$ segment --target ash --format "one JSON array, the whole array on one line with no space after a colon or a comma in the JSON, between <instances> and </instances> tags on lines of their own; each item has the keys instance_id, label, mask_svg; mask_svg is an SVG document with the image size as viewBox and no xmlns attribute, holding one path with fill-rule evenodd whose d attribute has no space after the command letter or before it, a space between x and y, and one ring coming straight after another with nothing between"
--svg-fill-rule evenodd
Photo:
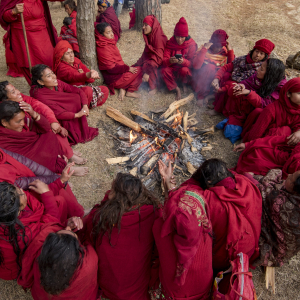
<instances>
[{"instance_id":1,"label":"ash","mask_svg":"<svg viewBox=\"0 0 300 300\"><path fill-rule=\"evenodd\" d=\"M200 152L202 148L203 147L207 145L206 143L202 143L203 137L196 137L198 138L194 138L192 142L192 146L196 148L199 151L192 152L191 150L191 146L187 143L186 143L184 148L182 151L182 160L185 164L188 162L190 162L194 167L198 168L205 160L205 159L201 154Z\"/></svg>"}]
</instances>

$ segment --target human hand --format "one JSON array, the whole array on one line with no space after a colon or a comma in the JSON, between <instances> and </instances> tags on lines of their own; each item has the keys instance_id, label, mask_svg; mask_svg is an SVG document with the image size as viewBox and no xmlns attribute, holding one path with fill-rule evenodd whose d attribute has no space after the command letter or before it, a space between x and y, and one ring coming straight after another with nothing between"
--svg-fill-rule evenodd
<instances>
[{"instance_id":1,"label":"human hand","mask_svg":"<svg viewBox=\"0 0 300 300\"><path fill-rule=\"evenodd\" d=\"M99 73L97 71L93 70L91 70L91 78L94 79L100 79Z\"/></svg>"},{"instance_id":2,"label":"human hand","mask_svg":"<svg viewBox=\"0 0 300 300\"><path fill-rule=\"evenodd\" d=\"M76 164L73 162L69 163L68 163L65 168L64 168L60 177L60 179L63 184L68 181L69 181L69 180L75 171L76 170L72 170L71 172L70 168Z\"/></svg>"},{"instance_id":3,"label":"human hand","mask_svg":"<svg viewBox=\"0 0 300 300\"><path fill-rule=\"evenodd\" d=\"M216 93L218 91L220 87L219 83L219 79L216 78L212 81L211 85L214 89Z\"/></svg>"},{"instance_id":4,"label":"human hand","mask_svg":"<svg viewBox=\"0 0 300 300\"><path fill-rule=\"evenodd\" d=\"M149 75L145 73L143 76L142 80L144 81L142 82L148 82L149 80L150 75L149 77Z\"/></svg>"},{"instance_id":5,"label":"human hand","mask_svg":"<svg viewBox=\"0 0 300 300\"><path fill-rule=\"evenodd\" d=\"M34 120L38 115L38 113L34 111L31 105L23 101L22 101L18 103L20 104L19 105L21 109L25 112L29 112L28 113Z\"/></svg>"},{"instance_id":6,"label":"human hand","mask_svg":"<svg viewBox=\"0 0 300 300\"><path fill-rule=\"evenodd\" d=\"M138 71L138 69L134 67L130 67L129 72L133 73L131 74L136 74Z\"/></svg>"},{"instance_id":7,"label":"human hand","mask_svg":"<svg viewBox=\"0 0 300 300\"><path fill-rule=\"evenodd\" d=\"M174 56L169 59L170 64L173 64L178 63L179 60Z\"/></svg>"},{"instance_id":8,"label":"human hand","mask_svg":"<svg viewBox=\"0 0 300 300\"><path fill-rule=\"evenodd\" d=\"M241 151L245 150L246 145L244 144L246 143L242 143L238 145L235 145L233 151L236 152L243 152Z\"/></svg>"},{"instance_id":9,"label":"human hand","mask_svg":"<svg viewBox=\"0 0 300 300\"><path fill-rule=\"evenodd\" d=\"M85 72L81 69L78 69L79 74L80 73L84 73ZM90 73L89 71L88 73ZM88 75L87 74L87 76L88 76Z\"/></svg>"},{"instance_id":10,"label":"human hand","mask_svg":"<svg viewBox=\"0 0 300 300\"><path fill-rule=\"evenodd\" d=\"M29 189L32 190L38 194L43 194L49 191L49 188L47 184L37 179L37 180L34 181L29 184Z\"/></svg>"},{"instance_id":11,"label":"human hand","mask_svg":"<svg viewBox=\"0 0 300 300\"><path fill-rule=\"evenodd\" d=\"M71 229L71 230L75 231L80 230L83 228L83 222L81 218L79 217L72 217L67 220L67 227L68 225Z\"/></svg>"},{"instance_id":12,"label":"human hand","mask_svg":"<svg viewBox=\"0 0 300 300\"><path fill-rule=\"evenodd\" d=\"M178 59L178 64L182 64L184 61L184 59L182 57Z\"/></svg>"},{"instance_id":13,"label":"human hand","mask_svg":"<svg viewBox=\"0 0 300 300\"><path fill-rule=\"evenodd\" d=\"M61 127L59 123L53 122L55 123L51 123L50 125L53 132L54 133L56 134L61 132Z\"/></svg>"},{"instance_id":14,"label":"human hand","mask_svg":"<svg viewBox=\"0 0 300 300\"><path fill-rule=\"evenodd\" d=\"M88 105L83 105L82 109L86 114L86 116L89 116L89 110Z\"/></svg>"},{"instance_id":15,"label":"human hand","mask_svg":"<svg viewBox=\"0 0 300 300\"><path fill-rule=\"evenodd\" d=\"M61 127L60 135L64 137L67 137L68 136L68 132L67 129L66 129L63 127Z\"/></svg>"},{"instance_id":16,"label":"human hand","mask_svg":"<svg viewBox=\"0 0 300 300\"><path fill-rule=\"evenodd\" d=\"M232 50L232 48L229 42L228 41L226 47L228 51Z\"/></svg>"},{"instance_id":17,"label":"human hand","mask_svg":"<svg viewBox=\"0 0 300 300\"><path fill-rule=\"evenodd\" d=\"M290 141L287 142L288 145L295 145L299 143L300 141L300 131L297 131L295 132L288 137L286 138Z\"/></svg>"},{"instance_id":18,"label":"human hand","mask_svg":"<svg viewBox=\"0 0 300 300\"><path fill-rule=\"evenodd\" d=\"M210 42L206 43L205 43L203 47L207 49L207 50L214 44Z\"/></svg>"},{"instance_id":19,"label":"human hand","mask_svg":"<svg viewBox=\"0 0 300 300\"><path fill-rule=\"evenodd\" d=\"M176 181L173 175L173 171L174 169L172 166L171 162L170 160L168 166L166 166L160 159L158 162L158 165L159 171L162 177L164 184L165 185L167 190L169 190L176 185Z\"/></svg>"},{"instance_id":20,"label":"human hand","mask_svg":"<svg viewBox=\"0 0 300 300\"><path fill-rule=\"evenodd\" d=\"M15 7L12 11L14 15L21 13L25 12L24 11L24 3L19 3L18 5L17 3Z\"/></svg>"}]
</instances>

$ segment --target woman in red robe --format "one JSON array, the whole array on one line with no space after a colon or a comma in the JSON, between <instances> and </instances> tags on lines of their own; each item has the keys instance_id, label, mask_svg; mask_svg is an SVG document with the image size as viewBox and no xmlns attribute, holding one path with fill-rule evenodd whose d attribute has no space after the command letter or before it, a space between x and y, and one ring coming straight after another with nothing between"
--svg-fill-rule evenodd
<instances>
[{"instance_id":1,"label":"woman in red robe","mask_svg":"<svg viewBox=\"0 0 300 300\"><path fill-rule=\"evenodd\" d=\"M177 80L178 81L182 82L184 94L186 91L186 86L189 82L192 75L191 70L192 64L192 60L194 56L197 49L197 45L195 41L189 36L188 29L188 24L183 16L176 25L174 31L174 36L168 41L164 52L162 70L162 76L169 90L176 90L176 100L181 99L181 93L180 89L177 84Z\"/></svg>"},{"instance_id":2,"label":"woman in red robe","mask_svg":"<svg viewBox=\"0 0 300 300\"><path fill-rule=\"evenodd\" d=\"M216 73L215 78L212 82L212 85L216 93L216 99L214 103L214 110L217 112L222 113L225 106L228 97L227 92L231 85L236 82L240 82L248 78L254 74L263 61L267 60L269 56L275 47L275 46L270 40L266 39L261 39L255 43L255 45L251 51L247 55L235 58L233 62L229 63L224 66Z\"/></svg>"},{"instance_id":3,"label":"woman in red robe","mask_svg":"<svg viewBox=\"0 0 300 300\"><path fill-rule=\"evenodd\" d=\"M166 199L163 210L160 214L160 216L154 223L153 230L159 258L159 276L161 283L161 295L159 299L172 299L176 300L183 299L195 300L197 299L206 300L210 299L210 292L213 280L212 257L212 248L213 240L211 223L209 219L209 210L206 202L199 192L199 188L191 185L182 185L177 190L175 186L171 181L172 171L170 163L168 169L160 160L159 165L160 174L163 178L166 194Z\"/></svg>"},{"instance_id":4,"label":"woman in red robe","mask_svg":"<svg viewBox=\"0 0 300 300\"><path fill-rule=\"evenodd\" d=\"M116 41L114 39L112 30L111 26L107 23L101 23L96 26L95 32L96 46L99 70L101 70L104 80L107 85L109 89L111 94L114 94L114 88L120 89L118 100L123 100L124 96L134 98L140 98L140 94L134 92L139 89L139 87L142 82L142 69L139 67L131 67L125 64L116 45Z\"/></svg>"},{"instance_id":5,"label":"woman in red robe","mask_svg":"<svg viewBox=\"0 0 300 300\"><path fill-rule=\"evenodd\" d=\"M65 17L63 21L63 25L64 24L61 28L60 36L58 37L58 41L65 40L69 43L74 52L74 54L78 59L80 56L80 52L78 43L77 36L76 19L74 19L70 17Z\"/></svg>"},{"instance_id":6,"label":"woman in red robe","mask_svg":"<svg viewBox=\"0 0 300 300\"><path fill-rule=\"evenodd\" d=\"M26 249L34 238L43 228L47 223L58 222L66 223L73 228L82 229L82 221L77 217L73 217L67 220L67 204L61 196L54 196L54 193L49 186L38 180L30 183L30 189L35 192L39 199L38 199L30 192L18 188L6 182L0 182L0 244L0 278L6 280L12 280L17 278L22 266L22 257ZM63 189L64 185L61 181L57 183L56 189ZM52 188L55 186L53 182ZM66 171L66 176L69 177Z\"/></svg>"},{"instance_id":7,"label":"woman in red robe","mask_svg":"<svg viewBox=\"0 0 300 300\"><path fill-rule=\"evenodd\" d=\"M65 2L64 0L64 4L65 12L69 15L67 16L71 17L76 20L77 14L77 6L74 0L66 0Z\"/></svg>"},{"instance_id":8,"label":"woman in red robe","mask_svg":"<svg viewBox=\"0 0 300 300\"><path fill-rule=\"evenodd\" d=\"M98 17L97 15L95 26L99 23L103 23L103 22L107 23L111 26L113 33L115 41L117 42L120 38L122 31L120 22L117 16L113 7L107 0L98 0L97 4L98 6Z\"/></svg>"},{"instance_id":9,"label":"woman in red robe","mask_svg":"<svg viewBox=\"0 0 300 300\"><path fill-rule=\"evenodd\" d=\"M98 283L103 292L103 298L123 300L133 299L146 300L150 300L150 296L148 292L151 272L151 259L154 246L154 239L152 231L153 224L160 210L160 203L143 185L140 179L129 174L118 173L112 184L111 190L107 192L105 197L99 205L98 203L84 219L84 231L79 233L81 241L88 240L93 244L99 258L98 269Z\"/></svg>"},{"instance_id":10,"label":"woman in red robe","mask_svg":"<svg viewBox=\"0 0 300 300\"><path fill-rule=\"evenodd\" d=\"M32 66L43 63L52 66L53 49L57 41L57 35L56 30L52 24L51 17L47 1L35 0L24 0L21 4L19 0L2 0L0 6L0 23L3 28L8 31L8 37L11 42L12 51L16 60L17 65L22 71L28 83L31 84L31 76L29 70L29 64L25 44L21 21L20 13L22 12L24 16L25 25L31 61Z\"/></svg>"},{"instance_id":11,"label":"woman in red robe","mask_svg":"<svg viewBox=\"0 0 300 300\"><path fill-rule=\"evenodd\" d=\"M85 143L94 139L98 134L98 128L89 127L86 116L89 116L88 101L85 93L80 89L56 79L56 76L48 66L44 65L36 65L32 70L32 87L30 91L31 96L37 99L51 108L62 125L62 126L68 130L68 138L71 146L80 143Z\"/></svg>"},{"instance_id":12,"label":"woman in red robe","mask_svg":"<svg viewBox=\"0 0 300 300\"><path fill-rule=\"evenodd\" d=\"M98 299L99 294L97 279L98 257L94 249L90 244L82 245L79 241L77 235L71 231L70 226L65 228L61 225L52 223L53 224L47 224L29 245L22 259L22 270L18 279L18 284L25 289L30 289L33 299L38 300L50 299L63 300L73 299L84 300L94 300Z\"/></svg>"},{"instance_id":13,"label":"woman in red robe","mask_svg":"<svg viewBox=\"0 0 300 300\"><path fill-rule=\"evenodd\" d=\"M74 53L70 44L66 41L60 41L56 46L54 50L54 66L53 70L56 74L58 79L67 83L75 86L82 89L85 93L88 99L90 109L98 106L102 106L108 98L109 92L108 88L105 86L93 86L92 84L95 80L100 78L98 72L94 70L89 70L81 61L81 60L74 56Z\"/></svg>"},{"instance_id":14,"label":"woman in red robe","mask_svg":"<svg viewBox=\"0 0 300 300\"><path fill-rule=\"evenodd\" d=\"M229 37L224 30L219 29L219 30L214 31L209 42L204 44L201 48L198 49L193 59L192 66L194 70L192 78L192 86L194 90L197 94L197 103L200 107L204 105L203 99L207 97L211 92L211 83L214 78L217 71L222 67L227 64L231 63L234 59L234 52L231 47L227 41Z\"/></svg>"},{"instance_id":15,"label":"woman in red robe","mask_svg":"<svg viewBox=\"0 0 300 300\"><path fill-rule=\"evenodd\" d=\"M149 83L150 92L148 93L153 95L157 92L158 78L158 68L162 63L164 52L165 47L168 39L163 32L160 24L157 19L154 15L148 15L143 21L143 35L145 42L145 48L143 53L139 60L133 65L142 67L143 73L143 81Z\"/></svg>"}]
</instances>

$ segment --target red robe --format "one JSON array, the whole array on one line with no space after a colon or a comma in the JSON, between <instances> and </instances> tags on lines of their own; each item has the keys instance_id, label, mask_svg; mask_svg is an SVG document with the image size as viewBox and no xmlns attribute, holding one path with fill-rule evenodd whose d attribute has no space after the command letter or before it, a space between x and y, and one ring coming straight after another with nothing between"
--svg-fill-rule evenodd
<instances>
[{"instance_id":1,"label":"red robe","mask_svg":"<svg viewBox=\"0 0 300 300\"><path fill-rule=\"evenodd\" d=\"M192 75L190 68L192 67L192 60L194 56L197 49L197 45L195 41L191 38L185 41L182 45L178 45L174 36L167 42L166 47L164 51L162 71L162 75L165 82L169 90L174 90L177 86L176 80L182 81L183 83L187 84ZM182 54L183 60L183 64L170 64L169 59L176 54Z\"/></svg>"},{"instance_id":2,"label":"red robe","mask_svg":"<svg viewBox=\"0 0 300 300\"><path fill-rule=\"evenodd\" d=\"M131 11L133 12L129 12L130 20L129 25L129 29L133 28L135 24L136 20L135 12L135 8Z\"/></svg>"},{"instance_id":3,"label":"red robe","mask_svg":"<svg viewBox=\"0 0 300 300\"><path fill-rule=\"evenodd\" d=\"M208 50L204 47L197 50L193 59L192 66L194 70L192 78L192 86L194 90L197 94L197 99L202 99L206 97L211 91L211 83L215 76L217 71L223 66L230 63L234 60L234 51L232 50L228 51L226 47L223 47L220 52L213 54Z\"/></svg>"},{"instance_id":4,"label":"red robe","mask_svg":"<svg viewBox=\"0 0 300 300\"><path fill-rule=\"evenodd\" d=\"M51 130L50 126L47 120L41 115L39 122L33 122L33 126L31 130L25 125L22 132L19 132L4 128L3 126L0 126L0 147L19 154L23 155L44 166L56 173L61 173L67 164L63 158L64 153L56 136ZM62 157L58 157L59 154Z\"/></svg>"},{"instance_id":5,"label":"red robe","mask_svg":"<svg viewBox=\"0 0 300 300\"><path fill-rule=\"evenodd\" d=\"M148 35L142 34L145 42L145 48L143 53L139 60L135 64L134 66L141 66L144 74L145 73L149 75L149 86L151 90L156 89L158 82L158 75L157 71L158 67L162 64L164 52L165 47L168 40L163 31L159 22L155 16L153 16L153 21L152 32Z\"/></svg>"},{"instance_id":6,"label":"red robe","mask_svg":"<svg viewBox=\"0 0 300 300\"><path fill-rule=\"evenodd\" d=\"M113 7L111 6L107 8L104 13L100 14L96 19L96 24L99 23L105 22L109 24L110 24L111 27L115 37L115 41L117 42L120 38L122 31L120 22L117 16Z\"/></svg>"},{"instance_id":7,"label":"red robe","mask_svg":"<svg viewBox=\"0 0 300 300\"><path fill-rule=\"evenodd\" d=\"M52 68L53 49L57 40L56 30L52 24L50 12L48 6L47 1L35 0L24 0L24 13L23 13L25 24L32 66L39 64L45 64ZM17 16L12 15L12 10L16 4L22 2L18 0L2 0L0 7L0 22L3 28L8 31L9 38L11 42L12 51L14 54L18 67L20 67L25 77L29 84L31 83L31 76L29 72L29 65L22 28L20 14L16 15Z\"/></svg>"},{"instance_id":8,"label":"red robe","mask_svg":"<svg viewBox=\"0 0 300 300\"><path fill-rule=\"evenodd\" d=\"M119 89L124 89L130 92L133 92L137 90L142 82L142 77L143 75L141 67L137 67L138 71L137 73L133 74L129 71L130 67L125 64L117 47L115 39L109 39L103 36L95 29L96 48L97 52L98 64L100 70L109 89L111 94L115 95L114 88Z\"/></svg>"},{"instance_id":9,"label":"red robe","mask_svg":"<svg viewBox=\"0 0 300 300\"><path fill-rule=\"evenodd\" d=\"M50 233L57 232L64 229L61 225L52 223L46 225L30 244L22 259L22 270L17 282L25 289L30 288L32 296L35 300L42 300L46 299L59 300L68 300L72 299L85 300L94 300L98 299L97 268L98 257L91 245L84 246L84 257L81 266L76 271L73 276L69 287L59 295L53 296L46 293L40 283L40 272L37 260L42 250L43 245L47 237Z\"/></svg>"},{"instance_id":10,"label":"red robe","mask_svg":"<svg viewBox=\"0 0 300 300\"><path fill-rule=\"evenodd\" d=\"M213 279L212 260L212 246L211 225L208 214L209 214L207 205L196 189L190 185L182 186L178 189L169 193L169 198L165 203L163 213L160 213L160 218L156 220L153 227L153 231L160 261L159 274L162 287L163 299L187 299L189 300L210 299L210 291Z\"/></svg>"},{"instance_id":11,"label":"red robe","mask_svg":"<svg viewBox=\"0 0 300 300\"><path fill-rule=\"evenodd\" d=\"M96 209L100 205L96 205L92 211L84 218L85 232L82 232L82 239L88 239L93 243L99 258L98 267L98 283L102 290L104 298L123 300L137 299L142 300L150 300L150 296L148 292L151 270L151 258L154 245L154 238L152 232L152 228L159 209L154 209L152 205L145 205L135 210L125 213L122 217L120 234L117 228L113 228L110 242L106 233L100 242L100 237L94 244L94 239L91 235L93 228L93 220ZM105 197L103 201L107 200L107 193Z\"/></svg>"},{"instance_id":12,"label":"red robe","mask_svg":"<svg viewBox=\"0 0 300 300\"><path fill-rule=\"evenodd\" d=\"M75 113L79 112L84 104L88 105L88 101L86 95L82 90L77 88L58 80L58 86L52 90L45 87L43 88L37 88L33 86L30 91L30 95L50 107L59 121L62 126L67 129L69 133L68 137L70 145L74 145L78 143L84 143L93 140L98 134L98 128L89 127L88 125L86 116L79 118L75 118Z\"/></svg>"}]
</instances>

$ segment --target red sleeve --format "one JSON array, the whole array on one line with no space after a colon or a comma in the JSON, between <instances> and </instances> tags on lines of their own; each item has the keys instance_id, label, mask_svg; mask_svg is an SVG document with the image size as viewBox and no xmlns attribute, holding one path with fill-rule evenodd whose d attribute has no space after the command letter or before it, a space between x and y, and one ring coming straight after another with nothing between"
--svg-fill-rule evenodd
<instances>
[{"instance_id":1,"label":"red sleeve","mask_svg":"<svg viewBox=\"0 0 300 300\"><path fill-rule=\"evenodd\" d=\"M4 22L5 20L7 23L11 23L12 22L17 21L17 15L13 15L12 13L12 9L5 11L3 15Z\"/></svg>"},{"instance_id":2,"label":"red sleeve","mask_svg":"<svg viewBox=\"0 0 300 300\"><path fill-rule=\"evenodd\" d=\"M251 93L246 96L245 97L250 104L256 108L262 108L262 99L255 91L251 91L249 92Z\"/></svg>"},{"instance_id":3,"label":"red sleeve","mask_svg":"<svg viewBox=\"0 0 300 300\"><path fill-rule=\"evenodd\" d=\"M183 63L180 65L183 67L190 67L192 62L192 60L196 52L197 48L197 44L194 44L190 46L188 50L186 58L183 58Z\"/></svg>"},{"instance_id":4,"label":"red sleeve","mask_svg":"<svg viewBox=\"0 0 300 300\"><path fill-rule=\"evenodd\" d=\"M70 65L70 67L63 65L65 64L60 64L57 73L58 78L63 81L71 84L73 83L82 82L86 82L88 79L86 75L86 72L82 73L80 73L75 69L73 69Z\"/></svg>"},{"instance_id":5,"label":"red sleeve","mask_svg":"<svg viewBox=\"0 0 300 300\"><path fill-rule=\"evenodd\" d=\"M120 65L116 64L113 68L105 70L109 73L112 74L121 74L125 73L129 71L130 67L124 64L125 65Z\"/></svg>"},{"instance_id":6,"label":"red sleeve","mask_svg":"<svg viewBox=\"0 0 300 300\"><path fill-rule=\"evenodd\" d=\"M226 72L232 73L233 69L233 63L231 63L233 62L229 63L222 67L218 70L215 76L215 79L219 79L219 80L223 77Z\"/></svg>"},{"instance_id":7,"label":"red sleeve","mask_svg":"<svg viewBox=\"0 0 300 300\"><path fill-rule=\"evenodd\" d=\"M194 58L193 57L193 62L192 67L195 69L200 69L202 66L204 62L205 56L206 52L207 54L207 49L204 47L203 46L201 50L196 52Z\"/></svg>"},{"instance_id":8,"label":"red sleeve","mask_svg":"<svg viewBox=\"0 0 300 300\"><path fill-rule=\"evenodd\" d=\"M169 61L169 60L171 56L171 49L165 48L164 52L163 61L163 66L166 67L171 65Z\"/></svg>"},{"instance_id":9,"label":"red sleeve","mask_svg":"<svg viewBox=\"0 0 300 300\"><path fill-rule=\"evenodd\" d=\"M71 112L63 112L58 115L57 116L58 119L61 120L71 120L75 118L75 113Z\"/></svg>"},{"instance_id":10,"label":"red sleeve","mask_svg":"<svg viewBox=\"0 0 300 300\"><path fill-rule=\"evenodd\" d=\"M90 68L89 70L86 65L82 63L80 63L80 65L81 69L85 72L83 73L87 73L90 72ZM93 83L95 80L91 78L87 78L86 81L88 83Z\"/></svg>"},{"instance_id":11,"label":"red sleeve","mask_svg":"<svg viewBox=\"0 0 300 300\"><path fill-rule=\"evenodd\" d=\"M59 83L63 89L64 92L71 93L79 94L80 96L82 105L88 105L88 100L86 94L79 88L73 86L62 81L59 82Z\"/></svg>"},{"instance_id":12,"label":"red sleeve","mask_svg":"<svg viewBox=\"0 0 300 300\"><path fill-rule=\"evenodd\" d=\"M54 195L52 191L49 191L40 195L39 196L39 200L43 203L44 207L44 214L48 214L52 216L58 218L56 219L60 220L60 215L59 211Z\"/></svg>"},{"instance_id":13,"label":"red sleeve","mask_svg":"<svg viewBox=\"0 0 300 300\"><path fill-rule=\"evenodd\" d=\"M52 191L55 196L58 195L60 190L64 188L65 188L66 185L61 182L60 178L57 179L53 182L48 185L50 190L51 191Z\"/></svg>"},{"instance_id":14,"label":"red sleeve","mask_svg":"<svg viewBox=\"0 0 300 300\"><path fill-rule=\"evenodd\" d=\"M142 66L142 65L145 60L145 52L144 54L145 48L142 55L134 65L135 66Z\"/></svg>"},{"instance_id":15,"label":"red sleeve","mask_svg":"<svg viewBox=\"0 0 300 300\"><path fill-rule=\"evenodd\" d=\"M37 121L33 121L33 125L31 131L33 131L37 133L48 133L51 129L50 125L47 119L42 115L40 115L40 119Z\"/></svg>"},{"instance_id":16,"label":"red sleeve","mask_svg":"<svg viewBox=\"0 0 300 300\"><path fill-rule=\"evenodd\" d=\"M233 50L229 50L227 54L227 64L229 64L233 61L235 57L234 52Z\"/></svg>"}]
</instances>

